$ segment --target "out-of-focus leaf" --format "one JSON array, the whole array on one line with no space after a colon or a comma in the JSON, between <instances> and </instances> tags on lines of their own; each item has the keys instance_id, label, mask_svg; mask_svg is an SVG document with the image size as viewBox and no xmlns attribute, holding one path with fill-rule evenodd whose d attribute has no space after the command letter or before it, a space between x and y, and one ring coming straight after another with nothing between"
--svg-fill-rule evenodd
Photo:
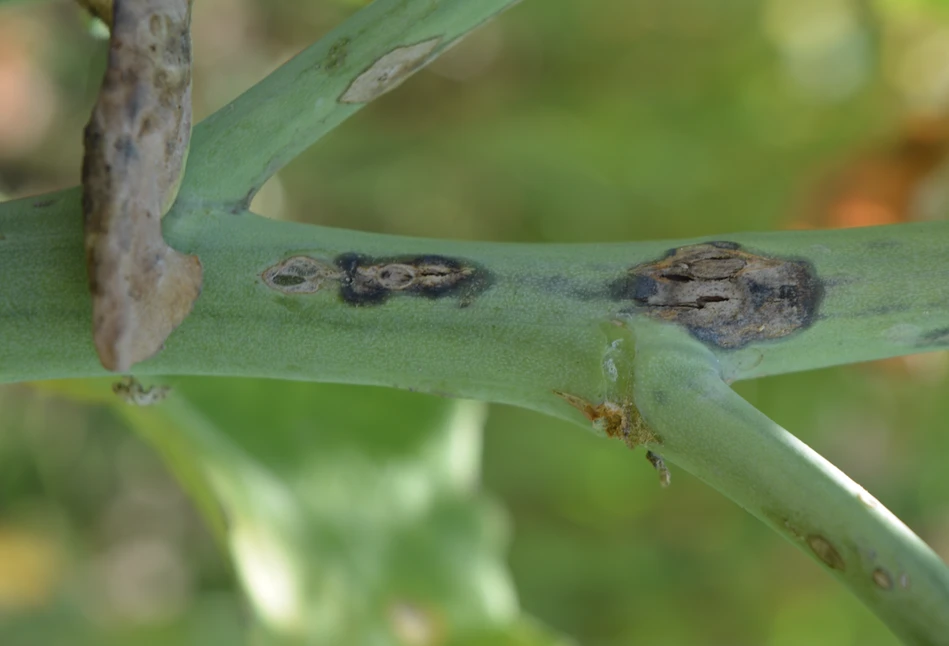
<instances>
[{"instance_id":1,"label":"out-of-focus leaf","mask_svg":"<svg viewBox=\"0 0 949 646\"><path fill-rule=\"evenodd\" d=\"M105 630L99 625L66 604L55 604L39 613L5 618L2 624L3 644L19 646L220 646L247 643L241 625L243 609L235 595L220 595L219 597L205 599L194 604L185 615L172 622L162 624L113 626L111 630Z\"/></svg>"},{"instance_id":2,"label":"out-of-focus leaf","mask_svg":"<svg viewBox=\"0 0 949 646\"><path fill-rule=\"evenodd\" d=\"M214 519L227 519L220 527L245 590L256 611L264 638L281 643L371 644L551 644L541 629L520 622L514 588L503 562L506 531L504 516L477 489L484 404L435 398L396 391L273 381L178 379L168 400L146 408L131 406L108 391L106 382L60 382L48 387L76 397L109 402L159 451L193 494L212 492L224 515L208 504L200 505Z\"/></svg>"},{"instance_id":3,"label":"out-of-focus leaf","mask_svg":"<svg viewBox=\"0 0 949 646\"><path fill-rule=\"evenodd\" d=\"M191 422L190 409L180 407L181 401L172 400L171 405L163 405L161 409L145 408L128 404L112 391L113 380L91 380L46 381L34 385L40 391L63 396L86 403L114 406L116 410L134 430L155 448L204 516L219 542L223 545L225 540L225 526L223 514L200 463L192 454L192 442L178 429Z\"/></svg>"}]
</instances>

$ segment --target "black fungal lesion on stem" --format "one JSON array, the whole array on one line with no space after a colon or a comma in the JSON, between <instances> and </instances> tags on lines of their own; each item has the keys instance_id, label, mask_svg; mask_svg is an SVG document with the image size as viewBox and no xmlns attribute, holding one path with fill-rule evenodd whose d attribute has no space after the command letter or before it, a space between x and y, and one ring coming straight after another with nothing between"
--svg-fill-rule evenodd
<instances>
[{"instance_id":1,"label":"black fungal lesion on stem","mask_svg":"<svg viewBox=\"0 0 949 646\"><path fill-rule=\"evenodd\" d=\"M491 286L491 274L482 267L470 262L438 255L405 256L386 258L375 258L354 253L345 253L336 258L335 263L340 272L340 296L343 301L353 306L370 306L383 304L393 295L402 294L433 299L456 297L461 307L467 307L478 296Z\"/></svg>"},{"instance_id":2,"label":"black fungal lesion on stem","mask_svg":"<svg viewBox=\"0 0 949 646\"><path fill-rule=\"evenodd\" d=\"M714 241L672 249L661 259L629 268L627 274L610 285L610 297L616 301L633 303L620 314L645 316L682 325L696 338L708 344L727 349L742 348L750 343L781 338L808 327L815 320L823 292L823 287L812 265L806 261L765 256L744 251L736 242Z\"/></svg>"},{"instance_id":3,"label":"black fungal lesion on stem","mask_svg":"<svg viewBox=\"0 0 949 646\"><path fill-rule=\"evenodd\" d=\"M354 306L371 306L384 304L391 296L401 294L432 299L452 297L457 299L461 307L465 307L493 284L491 274L481 266L465 260L437 255L427 255L375 258L356 253L345 253L333 259L332 264L314 257L303 255L292 256L264 270L261 275L263 282L272 289L288 294L307 294L322 291L330 284L337 286L341 301Z\"/></svg>"}]
</instances>

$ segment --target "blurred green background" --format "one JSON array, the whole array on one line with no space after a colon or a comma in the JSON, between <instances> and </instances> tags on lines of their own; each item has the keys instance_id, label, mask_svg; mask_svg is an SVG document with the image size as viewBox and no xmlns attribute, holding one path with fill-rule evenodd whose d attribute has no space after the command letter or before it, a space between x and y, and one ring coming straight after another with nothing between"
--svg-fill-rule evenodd
<instances>
[{"instance_id":1,"label":"blurred green background","mask_svg":"<svg viewBox=\"0 0 949 646\"><path fill-rule=\"evenodd\" d=\"M394 92L366 108L281 172L258 195L253 208L269 217L417 236L540 242L619 241L798 227L860 226L943 217L949 209L949 7L940 0L528 0L485 27ZM889 645L897 643L882 625L812 562L718 493L674 468L672 487L663 490L642 455L536 413L492 406L484 432L479 499L509 535L506 557L524 611L584 644ZM221 547L155 452L107 407L23 385L0 387L0 645L241 643L251 614ZM857 480L949 560L949 356L937 353L737 384L740 393ZM77 184L82 134L104 66L104 32L68 2L18 2L0 8L0 194L15 197ZM173 379L183 397L280 476L267 437L301 425L346 427L347 455L370 454L420 412L446 406L442 400L351 387ZM216 110L363 4L340 0L199 0L194 7L194 106L197 118ZM383 410L392 425L327 411L344 400L358 409Z\"/></svg>"}]
</instances>

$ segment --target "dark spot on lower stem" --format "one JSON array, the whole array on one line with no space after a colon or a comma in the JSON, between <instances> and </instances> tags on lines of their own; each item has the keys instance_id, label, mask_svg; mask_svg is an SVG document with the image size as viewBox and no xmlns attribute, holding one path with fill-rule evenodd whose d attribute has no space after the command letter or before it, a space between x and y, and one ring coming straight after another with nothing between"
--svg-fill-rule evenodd
<instances>
[{"instance_id":1,"label":"dark spot on lower stem","mask_svg":"<svg viewBox=\"0 0 949 646\"><path fill-rule=\"evenodd\" d=\"M824 289L812 266L807 261L763 256L740 250L736 243L718 241L677 248L658 261L634 266L622 277L612 282L608 291L614 300L632 305L621 312L628 314L640 314L685 326L697 339L722 348L740 348L752 342L780 338L807 327L815 321Z\"/></svg>"},{"instance_id":2,"label":"dark spot on lower stem","mask_svg":"<svg viewBox=\"0 0 949 646\"><path fill-rule=\"evenodd\" d=\"M890 590L893 586L893 580L889 573L883 568L876 568L872 574L872 578L875 584L880 588L884 590Z\"/></svg>"},{"instance_id":3,"label":"dark spot on lower stem","mask_svg":"<svg viewBox=\"0 0 949 646\"><path fill-rule=\"evenodd\" d=\"M490 287L492 280L487 270L471 262L437 255L406 256L386 258L374 258L354 253L346 253L336 258L335 263L340 272L340 296L344 302L357 306L378 305L384 303L393 295L402 294L433 299L448 297L457 297L462 307L470 305L474 299Z\"/></svg>"},{"instance_id":4,"label":"dark spot on lower stem","mask_svg":"<svg viewBox=\"0 0 949 646\"><path fill-rule=\"evenodd\" d=\"M806 541L813 553L824 563L829 567L841 571L845 571L845 563L842 557L835 547L824 537L816 534L807 535Z\"/></svg>"}]
</instances>

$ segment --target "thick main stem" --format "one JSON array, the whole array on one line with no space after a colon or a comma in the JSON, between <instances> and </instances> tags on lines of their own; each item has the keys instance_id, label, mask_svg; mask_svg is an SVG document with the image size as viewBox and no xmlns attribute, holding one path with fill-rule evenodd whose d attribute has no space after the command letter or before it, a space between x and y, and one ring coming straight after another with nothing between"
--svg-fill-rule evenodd
<instances>
[{"instance_id":1,"label":"thick main stem","mask_svg":"<svg viewBox=\"0 0 949 646\"><path fill-rule=\"evenodd\" d=\"M822 560L909 643L937 643L949 597L944 567L920 541L846 478L733 394L722 381L929 350L949 346L949 258L943 251L949 222L830 232L793 232L726 236L728 242L767 257L808 260L824 290L815 321L806 330L732 350L707 348L674 324L646 320L644 306L611 288L635 266L669 257L668 249L701 243L697 240L589 245L521 245L410 239L266 220L252 214L190 207L187 202L166 218L164 236L177 249L200 256L206 272L204 291L194 310L157 356L136 366L136 373L250 376L382 385L519 405L578 422L584 418L553 391L595 403L610 399L616 386L609 365L611 323L617 323L636 340L634 402L660 439L663 454L700 476ZM77 190L0 205L0 382L103 375L91 342L90 303L83 273ZM477 289L440 291L452 274L463 283L477 276ZM305 258L303 273L267 271L294 257ZM403 290L414 270L431 285ZM316 292L287 293L305 283Z\"/></svg>"},{"instance_id":2,"label":"thick main stem","mask_svg":"<svg viewBox=\"0 0 949 646\"><path fill-rule=\"evenodd\" d=\"M609 288L631 267L663 257L670 247L694 244L697 240L575 245L506 244L414 239L271 221L246 212L233 213L183 204L166 218L164 237L178 250L199 255L206 272L205 287L194 311L157 356L135 368L139 374L207 374L375 384L510 403L573 418L572 410L550 393L556 389L596 401L606 393L600 367L604 344L601 324L614 319L637 319L637 303L617 297ZM949 256L944 252L949 223L931 223L855 230L726 235L725 239L760 254L809 260L825 292L814 323L807 330L737 349L713 349L727 380L741 379L949 347ZM0 204L0 382L102 375L90 338L90 302L84 277L78 191L65 192ZM284 293L262 280L265 270L294 255L309 256L334 271L346 254L386 260L436 255L484 272L484 283L479 293L432 298L396 290L382 303L355 305L342 298L340 280L327 280L316 293Z\"/></svg>"}]
</instances>

